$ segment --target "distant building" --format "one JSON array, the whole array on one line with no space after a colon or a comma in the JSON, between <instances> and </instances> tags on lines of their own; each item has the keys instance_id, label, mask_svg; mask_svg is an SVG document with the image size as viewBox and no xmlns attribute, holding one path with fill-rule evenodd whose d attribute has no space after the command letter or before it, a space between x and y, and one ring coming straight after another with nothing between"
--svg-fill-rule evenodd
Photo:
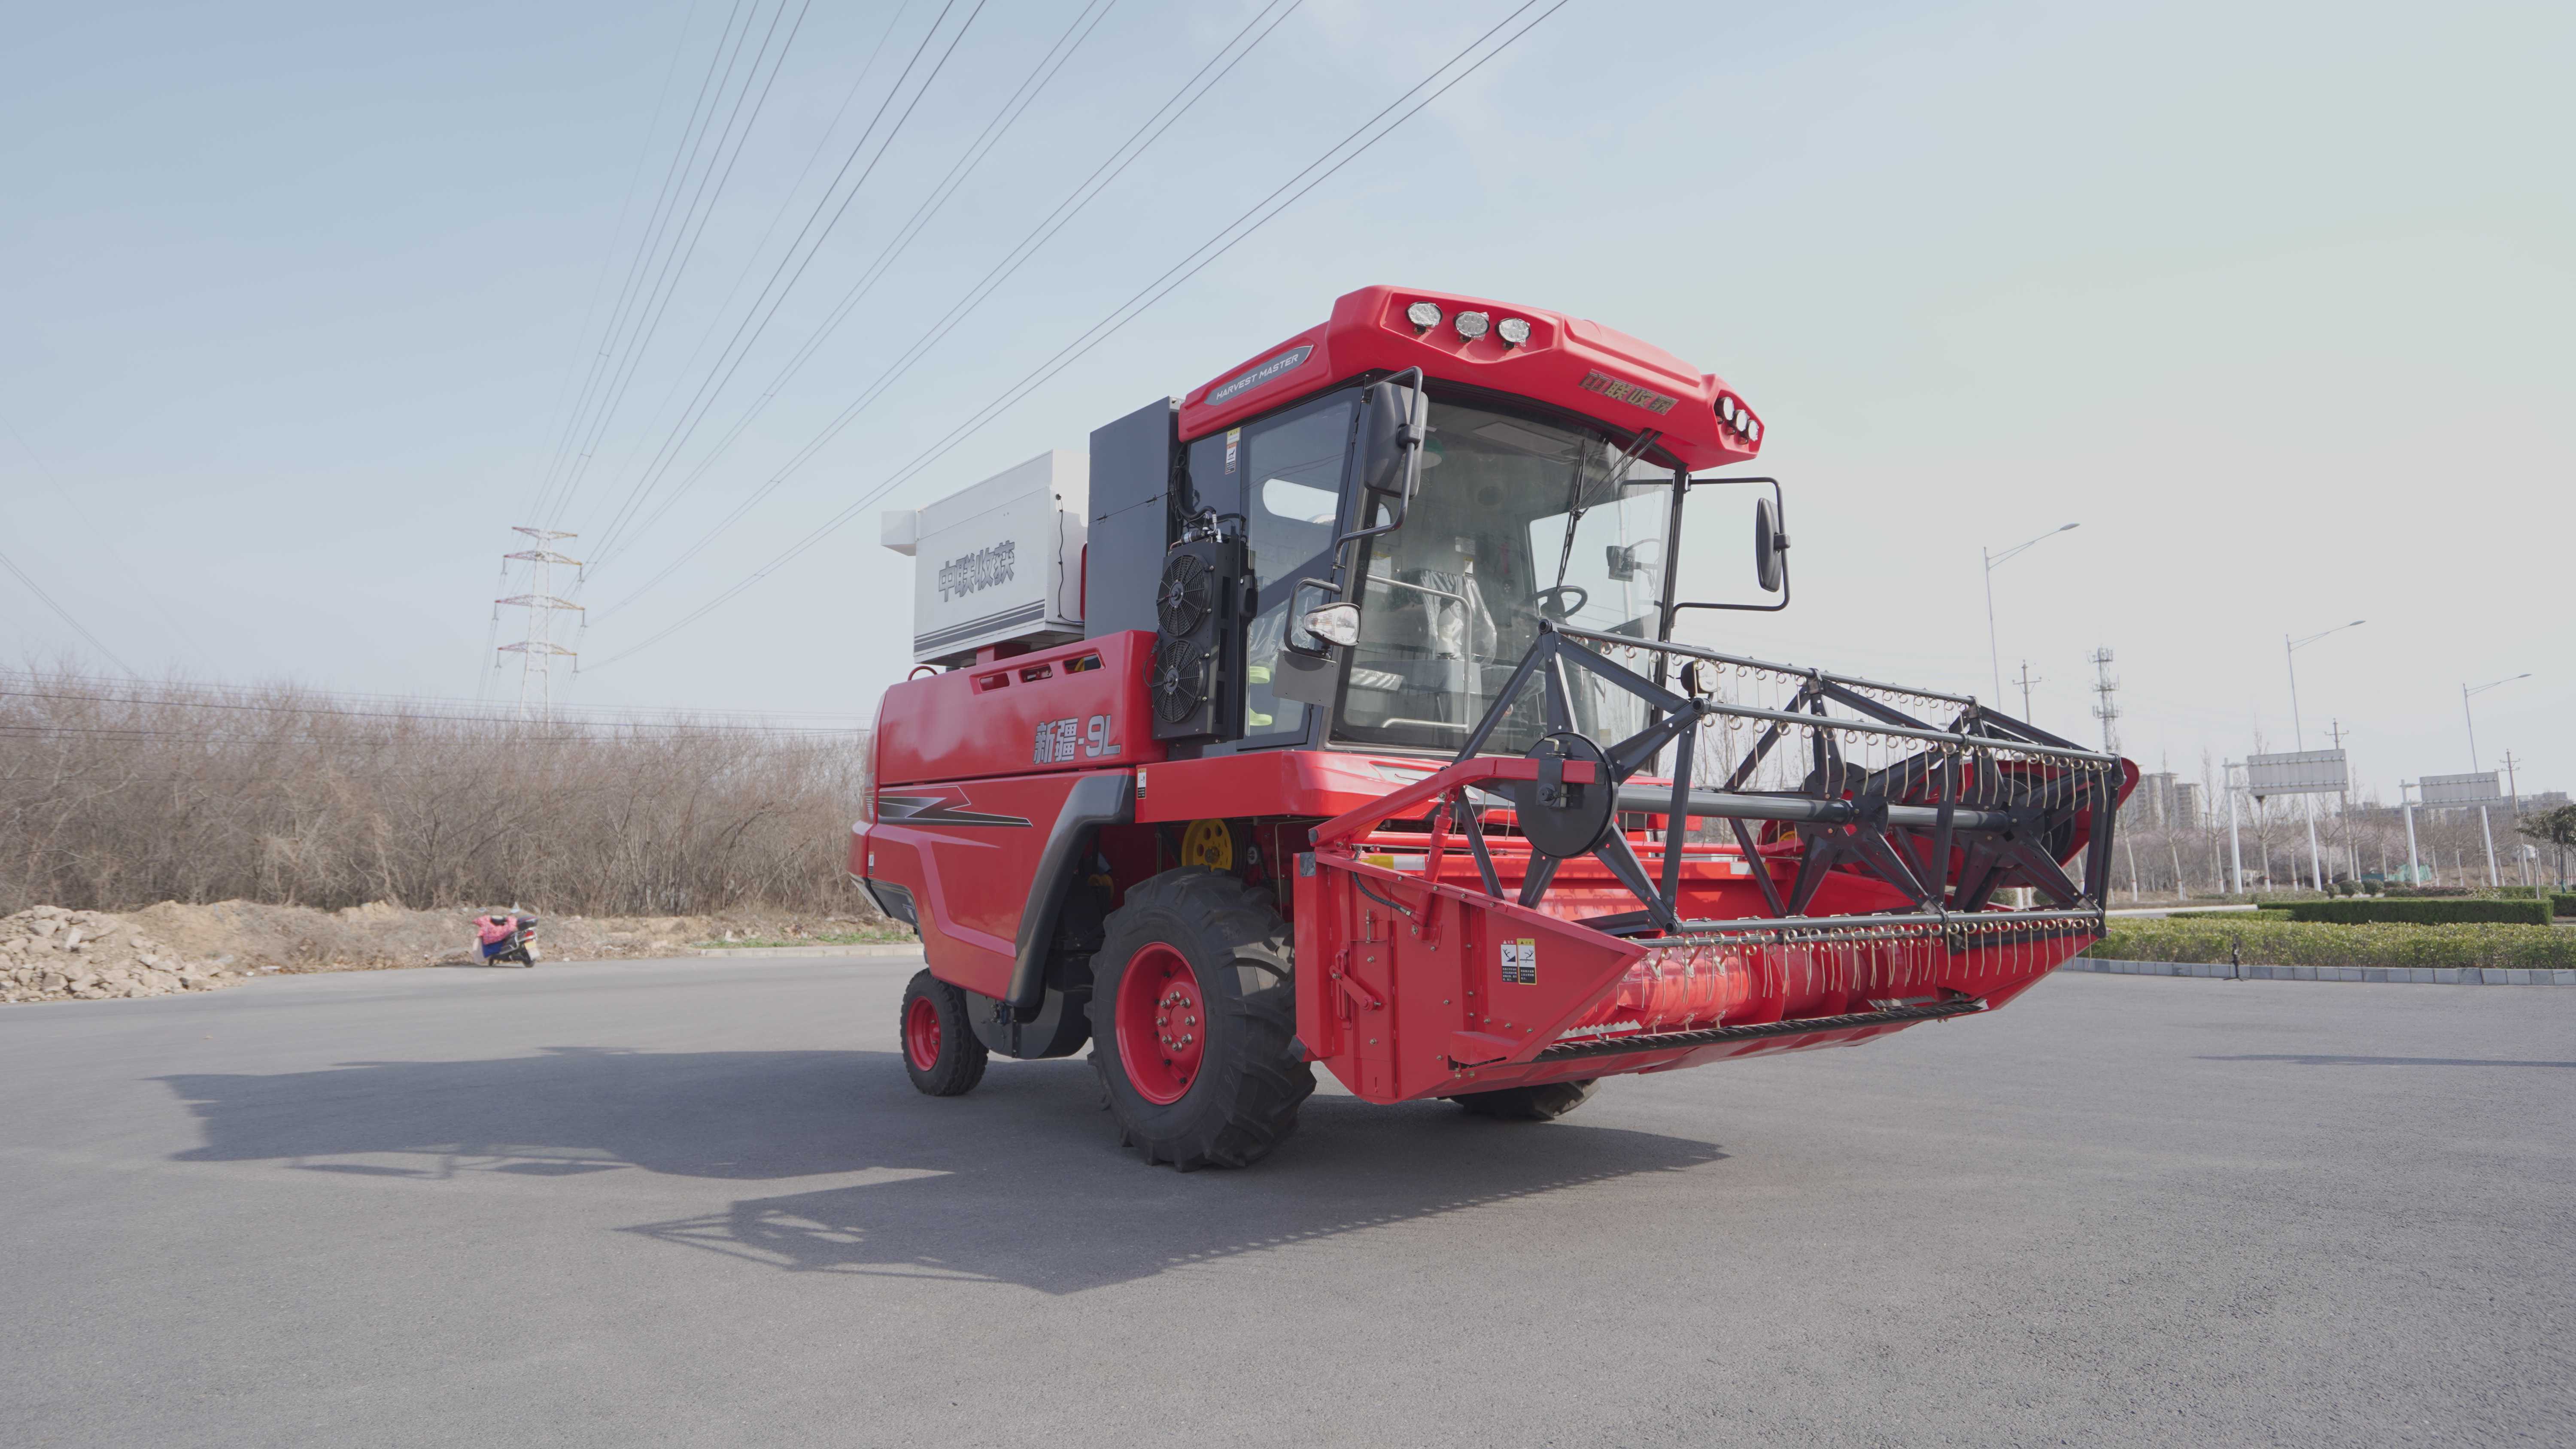
<instances>
[{"instance_id":1,"label":"distant building","mask_svg":"<svg viewBox=\"0 0 2576 1449\"><path fill-rule=\"evenodd\" d=\"M2179 781L2174 786L2174 828L2182 830L2198 830L2205 818L2204 787L2197 782Z\"/></svg>"},{"instance_id":2,"label":"distant building","mask_svg":"<svg viewBox=\"0 0 2576 1449\"><path fill-rule=\"evenodd\" d=\"M2189 830L2198 828L2202 817L2202 787L2195 783L2180 780L2174 772L2143 773L2126 807L2136 827L2164 830Z\"/></svg>"}]
</instances>

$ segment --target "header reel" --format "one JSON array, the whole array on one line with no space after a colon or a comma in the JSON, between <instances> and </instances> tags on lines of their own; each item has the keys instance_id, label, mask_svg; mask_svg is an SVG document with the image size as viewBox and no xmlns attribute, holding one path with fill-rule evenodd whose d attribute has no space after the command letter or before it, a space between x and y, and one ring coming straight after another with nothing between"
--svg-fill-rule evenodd
<instances>
[{"instance_id":1,"label":"header reel","mask_svg":"<svg viewBox=\"0 0 2576 1449\"><path fill-rule=\"evenodd\" d=\"M2027 886L2053 907L2095 913L2103 910L2116 805L2127 784L2125 765L1957 697L1933 695L1666 643L1548 624L1455 758L1474 759L1533 680L1542 687L1546 733L1527 753L1540 764L1537 779L1508 787L1533 858L1518 904L1535 905L1564 859L1593 855L1644 907L1587 923L1617 934L1680 934L1681 868L1691 820L1724 819L1748 861L1793 835L1800 845L1797 873L1785 896L1764 868L1751 873L1773 919L1804 919L1832 870L1855 872L1895 888L1917 914L1989 913L2002 889ZM1604 747L1574 727L1570 669L1647 701L1656 722L1633 736ZM1719 704L1697 688L1701 661L1765 669L1802 680L1784 711ZM1704 721L1754 726L1754 738L1714 790L1695 787ZM1685 693L1676 693L1610 660L1596 645L1684 657ZM1616 823L1620 811L1667 816L1660 878L1652 877ZM1809 767L1798 789L1747 789L1779 745L1794 736L1803 741ZM1952 728L1941 729L1874 697L1876 693L1963 706ZM1465 797L1463 826L1492 893L1498 894L1473 798ZM1874 769L1846 758L1843 745L1862 740L1910 752ZM1669 747L1674 757L1670 785L1634 782ZM2080 844L2087 855L2081 886L2059 862Z\"/></svg>"}]
</instances>

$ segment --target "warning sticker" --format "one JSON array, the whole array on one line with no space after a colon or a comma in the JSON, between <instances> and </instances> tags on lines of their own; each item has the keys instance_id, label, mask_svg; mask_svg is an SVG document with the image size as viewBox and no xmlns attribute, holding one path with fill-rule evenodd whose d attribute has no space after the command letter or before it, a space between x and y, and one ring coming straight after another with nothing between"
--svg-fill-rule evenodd
<instances>
[{"instance_id":1,"label":"warning sticker","mask_svg":"<svg viewBox=\"0 0 2576 1449\"><path fill-rule=\"evenodd\" d=\"M1500 962L1502 983L1536 985L1536 942L1534 938L1517 939L1500 943Z\"/></svg>"}]
</instances>

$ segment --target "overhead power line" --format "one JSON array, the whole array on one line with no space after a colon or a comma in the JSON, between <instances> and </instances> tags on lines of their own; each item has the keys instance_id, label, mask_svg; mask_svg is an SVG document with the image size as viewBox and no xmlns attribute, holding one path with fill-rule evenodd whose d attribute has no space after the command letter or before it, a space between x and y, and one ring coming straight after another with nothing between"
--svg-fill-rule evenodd
<instances>
[{"instance_id":1,"label":"overhead power line","mask_svg":"<svg viewBox=\"0 0 2576 1449\"><path fill-rule=\"evenodd\" d=\"M683 365L676 372L661 407L667 410L683 380L694 373L698 361L722 324L742 286L751 279L772 238L795 206L815 168L831 148L850 109L866 90L886 47L915 0L904 0L891 10L874 46L852 79L832 117L821 132L794 182L786 189L757 241L747 251L741 268L708 319L708 323Z\"/></svg>"},{"instance_id":2,"label":"overhead power line","mask_svg":"<svg viewBox=\"0 0 2576 1449\"><path fill-rule=\"evenodd\" d=\"M622 555L634 538L650 531L735 443L803 366L815 355L987 157L1107 15L1117 0L1085 0L1083 9L952 164L950 168L757 397L735 419L716 442L638 523L621 531L602 557ZM652 486L657 487L677 461L677 448L661 461ZM747 349L736 358L715 390L720 393L748 356ZM704 414L687 425L692 433Z\"/></svg>"},{"instance_id":3,"label":"overhead power line","mask_svg":"<svg viewBox=\"0 0 2576 1449\"><path fill-rule=\"evenodd\" d=\"M12 423L0 417L0 428L4 428L54 492L90 532L92 543L83 545L99 547L133 585L136 594L149 602L188 652L202 654L202 649L169 609L157 591L151 588L115 544L113 532L100 527L81 504L72 489L65 487Z\"/></svg>"},{"instance_id":4,"label":"overhead power line","mask_svg":"<svg viewBox=\"0 0 2576 1449\"><path fill-rule=\"evenodd\" d=\"M835 203L832 196L867 149L868 135L876 129L874 119L784 254L709 372L604 531L600 546L603 556L614 549L627 522L738 367L876 171L896 139L980 15L988 0L979 0L953 34L856 177ZM878 110L881 119L955 3L951 0Z\"/></svg>"},{"instance_id":5,"label":"overhead power line","mask_svg":"<svg viewBox=\"0 0 2576 1449\"><path fill-rule=\"evenodd\" d=\"M591 354L581 389L564 423L527 515L541 518L581 435L602 377L611 366L618 338L624 333L638 285L650 256L659 250L663 226L685 165L695 153L698 135L725 58L735 22L743 16L748 0L734 0L674 149L611 311L594 348L589 342L585 324L583 348ZM648 153L661 108L658 104L655 121L646 134ZM681 45L685 50L688 30L684 24Z\"/></svg>"},{"instance_id":6,"label":"overhead power line","mask_svg":"<svg viewBox=\"0 0 2576 1449\"><path fill-rule=\"evenodd\" d=\"M660 584L760 504L916 364L1078 214L1295 11L1303 0L1265 0L1227 42L1001 259L823 430L707 531L625 598L600 611L603 618L618 612ZM810 348L773 382L770 396L812 355Z\"/></svg>"},{"instance_id":7,"label":"overhead power line","mask_svg":"<svg viewBox=\"0 0 2576 1449\"><path fill-rule=\"evenodd\" d=\"M128 675L136 675L136 671L102 642L81 621L45 590L4 552L0 552L0 567L16 578L31 593L102 656Z\"/></svg>"},{"instance_id":8,"label":"overhead power line","mask_svg":"<svg viewBox=\"0 0 2576 1449\"><path fill-rule=\"evenodd\" d=\"M1527 1L1265 197L954 430L754 572L643 641L593 667L604 668L640 653L732 600L837 531L889 491L921 472L1229 251L1438 98L1484 66L1570 2L1557 0L1498 43L1488 43L1541 1Z\"/></svg>"},{"instance_id":9,"label":"overhead power line","mask_svg":"<svg viewBox=\"0 0 2576 1449\"><path fill-rule=\"evenodd\" d=\"M672 88L700 2L693 0L685 14L673 52L635 160L628 186L599 266L581 324L575 335L575 348L548 414L548 432L554 432L552 420L561 416L588 345L589 333L618 250L627 217L631 213L663 114L667 110Z\"/></svg>"},{"instance_id":10,"label":"overhead power line","mask_svg":"<svg viewBox=\"0 0 2576 1449\"><path fill-rule=\"evenodd\" d=\"M28 699L197 710L214 710L281 715L381 719L440 724L462 723L503 725L546 724L586 724L609 729L719 730L752 733L799 734L847 734L864 732L865 726L836 727L705 721L683 718L650 720L616 717L583 719L560 716L538 722L521 715L480 715L441 711L357 709L324 705L197 699L180 696L110 696L40 690L0 689L0 699ZM163 733L146 726L32 724L0 720L0 730L79 733Z\"/></svg>"},{"instance_id":11,"label":"overhead power line","mask_svg":"<svg viewBox=\"0 0 2576 1449\"><path fill-rule=\"evenodd\" d=\"M811 0L801 0L795 21L762 80L761 69L786 9L786 0L780 0L717 136L654 279L642 293L645 303L629 342L594 413L582 449L572 461L552 501L546 522L559 521L577 494L663 320L763 109L788 51L800 29ZM729 83L734 63L727 61L724 80ZM753 85L760 86L757 100L750 99ZM742 46L737 40L733 53L738 59Z\"/></svg>"}]
</instances>

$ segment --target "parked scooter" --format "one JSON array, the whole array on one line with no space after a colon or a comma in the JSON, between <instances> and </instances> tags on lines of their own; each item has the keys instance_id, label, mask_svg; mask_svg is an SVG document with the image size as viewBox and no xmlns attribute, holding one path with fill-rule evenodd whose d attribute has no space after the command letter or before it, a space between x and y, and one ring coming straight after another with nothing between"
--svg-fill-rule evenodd
<instances>
[{"instance_id":1,"label":"parked scooter","mask_svg":"<svg viewBox=\"0 0 2576 1449\"><path fill-rule=\"evenodd\" d=\"M475 918L481 957L486 962L513 963L530 969L538 962L535 950L537 918L512 912L496 912Z\"/></svg>"}]
</instances>

